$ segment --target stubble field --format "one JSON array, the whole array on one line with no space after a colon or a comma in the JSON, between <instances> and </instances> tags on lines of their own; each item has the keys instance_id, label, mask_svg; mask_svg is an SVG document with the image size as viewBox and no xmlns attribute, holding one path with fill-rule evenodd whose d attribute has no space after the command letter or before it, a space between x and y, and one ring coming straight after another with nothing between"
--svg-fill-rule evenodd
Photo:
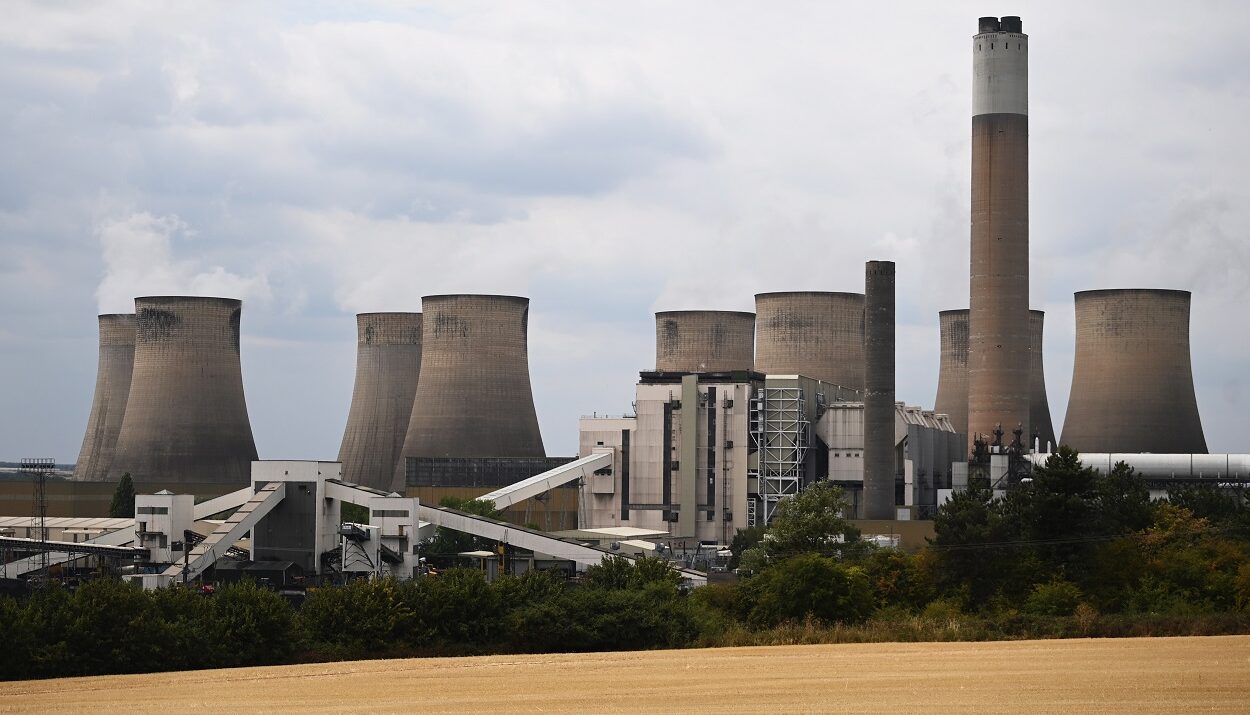
<instances>
[{"instance_id":1,"label":"stubble field","mask_svg":"<svg viewBox=\"0 0 1250 715\"><path fill-rule=\"evenodd\" d=\"M1250 636L1227 637L791 646L613 653L390 660L0 683L0 712L63 713L335 713L339 712L478 713L892 713L1000 712L1005 713L1250 713Z\"/></svg>"}]
</instances>

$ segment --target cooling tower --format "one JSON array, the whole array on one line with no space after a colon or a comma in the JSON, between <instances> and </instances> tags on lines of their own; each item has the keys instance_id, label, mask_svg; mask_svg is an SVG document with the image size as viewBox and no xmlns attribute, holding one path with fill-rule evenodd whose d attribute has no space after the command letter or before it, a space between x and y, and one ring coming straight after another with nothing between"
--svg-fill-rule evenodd
<instances>
[{"instance_id":1,"label":"cooling tower","mask_svg":"<svg viewBox=\"0 0 1250 715\"><path fill-rule=\"evenodd\" d=\"M422 315L418 313L363 313L357 315L358 339L356 371L352 401L338 457L344 480L378 489L391 490L412 411L421 362Z\"/></svg>"},{"instance_id":2,"label":"cooling tower","mask_svg":"<svg viewBox=\"0 0 1250 715\"><path fill-rule=\"evenodd\" d=\"M1008 434L1019 424L1030 435L1029 258L1027 69L1028 41L1018 17L982 17L973 40L974 70L972 147L968 429L970 442L975 434L990 434L998 424Z\"/></svg>"},{"instance_id":3,"label":"cooling tower","mask_svg":"<svg viewBox=\"0 0 1250 715\"><path fill-rule=\"evenodd\" d=\"M798 374L857 390L864 389L864 298L863 294L832 292L776 292L756 294L756 348L755 371L775 375Z\"/></svg>"},{"instance_id":4,"label":"cooling tower","mask_svg":"<svg viewBox=\"0 0 1250 715\"><path fill-rule=\"evenodd\" d=\"M864 519L895 519L895 418L895 263L888 261L869 261L866 265L865 296L865 329L864 454Z\"/></svg>"},{"instance_id":5,"label":"cooling tower","mask_svg":"<svg viewBox=\"0 0 1250 715\"><path fill-rule=\"evenodd\" d=\"M110 479L128 471L137 482L247 485L250 479L250 464L257 456L244 396L239 349L241 302L233 299L198 297L142 297L136 299L136 339L132 379L125 412L110 473Z\"/></svg>"},{"instance_id":6,"label":"cooling tower","mask_svg":"<svg viewBox=\"0 0 1250 715\"><path fill-rule=\"evenodd\" d=\"M1043 364L1043 347L1044 311L1030 310L1030 416L1031 432L1025 435L1032 447L1032 434L1036 433L1041 443L1042 451L1053 451L1057 445L1046 391Z\"/></svg>"},{"instance_id":7,"label":"cooling tower","mask_svg":"<svg viewBox=\"0 0 1250 715\"><path fill-rule=\"evenodd\" d=\"M1189 335L1190 293L1186 291L1148 289L1088 290L1075 294L1076 338L1073 378L1061 442L1082 453L1206 453L1207 449L1195 397L1191 368Z\"/></svg>"},{"instance_id":8,"label":"cooling tower","mask_svg":"<svg viewBox=\"0 0 1250 715\"><path fill-rule=\"evenodd\" d=\"M939 380L934 412L947 414L955 430L967 436L968 416L968 348L969 344L968 309L939 311L940 329L940 357Z\"/></svg>"},{"instance_id":9,"label":"cooling tower","mask_svg":"<svg viewBox=\"0 0 1250 715\"><path fill-rule=\"evenodd\" d=\"M412 412L396 474L398 483L404 483L407 457L546 457L534 406L528 367L527 346L528 298L486 295L439 295L423 297L423 316L421 368Z\"/></svg>"},{"instance_id":10,"label":"cooling tower","mask_svg":"<svg viewBox=\"0 0 1250 715\"><path fill-rule=\"evenodd\" d=\"M129 393L134 359L136 330L134 314L106 314L98 316L99 328L99 348L97 378L92 406L81 450L74 471L74 480L97 481L107 480Z\"/></svg>"},{"instance_id":11,"label":"cooling tower","mask_svg":"<svg viewBox=\"0 0 1250 715\"><path fill-rule=\"evenodd\" d=\"M724 372L752 370L754 363L755 314L747 312L715 311L666 311L656 313L656 370L666 372Z\"/></svg>"}]
</instances>

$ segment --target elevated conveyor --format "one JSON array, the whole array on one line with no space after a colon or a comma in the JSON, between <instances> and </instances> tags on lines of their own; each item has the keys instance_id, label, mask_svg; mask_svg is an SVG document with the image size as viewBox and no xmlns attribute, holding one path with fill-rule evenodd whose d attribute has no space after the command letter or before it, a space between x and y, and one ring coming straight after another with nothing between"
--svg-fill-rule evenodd
<instances>
[{"instance_id":1,"label":"elevated conveyor","mask_svg":"<svg viewBox=\"0 0 1250 715\"><path fill-rule=\"evenodd\" d=\"M515 504L569 483L588 478L596 470L613 467L614 452L610 449L597 449L595 453L505 487L493 491L478 498L480 500L493 502L496 509L502 510Z\"/></svg>"},{"instance_id":2,"label":"elevated conveyor","mask_svg":"<svg viewBox=\"0 0 1250 715\"><path fill-rule=\"evenodd\" d=\"M127 528L119 529L78 544L80 547L92 545L110 547L119 547L133 544L136 540L135 529L133 525ZM42 564L39 557L27 557L7 564L1 567L9 577L18 577L38 570ZM50 552L47 556L49 566L63 564L74 560L83 557L85 553Z\"/></svg>"},{"instance_id":3,"label":"elevated conveyor","mask_svg":"<svg viewBox=\"0 0 1250 715\"><path fill-rule=\"evenodd\" d=\"M282 482L270 482L260 489L232 515L193 549L188 556L186 562L172 565L161 575L168 579L189 581L199 576L232 548L235 542L247 533L285 497L286 484Z\"/></svg>"},{"instance_id":4,"label":"elevated conveyor","mask_svg":"<svg viewBox=\"0 0 1250 715\"><path fill-rule=\"evenodd\" d=\"M421 505L419 509L420 518L434 525L469 534L551 556L557 559L572 561L582 566L599 565L605 556L619 556L633 562L634 558L595 546L591 546L512 524L447 508ZM678 571L689 586L706 586L707 578L705 573L679 567Z\"/></svg>"}]
</instances>

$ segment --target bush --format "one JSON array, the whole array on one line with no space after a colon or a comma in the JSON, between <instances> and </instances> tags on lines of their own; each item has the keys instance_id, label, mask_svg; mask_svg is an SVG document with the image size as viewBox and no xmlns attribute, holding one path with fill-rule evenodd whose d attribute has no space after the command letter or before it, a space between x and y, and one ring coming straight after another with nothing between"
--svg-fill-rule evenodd
<instances>
[{"instance_id":1,"label":"bush","mask_svg":"<svg viewBox=\"0 0 1250 715\"><path fill-rule=\"evenodd\" d=\"M1083 594L1076 584L1060 579L1055 579L1048 583L1035 585L1025 604L1025 611L1032 614L1050 616L1071 616L1083 599Z\"/></svg>"},{"instance_id":2,"label":"bush","mask_svg":"<svg viewBox=\"0 0 1250 715\"><path fill-rule=\"evenodd\" d=\"M843 565L833 559L813 554L805 554L790 558L771 566L743 585L744 607L749 607L746 620L755 627L774 626L787 621L802 621L808 618L825 623L841 622L854 623L866 619L873 611L873 596L863 569Z\"/></svg>"}]
</instances>

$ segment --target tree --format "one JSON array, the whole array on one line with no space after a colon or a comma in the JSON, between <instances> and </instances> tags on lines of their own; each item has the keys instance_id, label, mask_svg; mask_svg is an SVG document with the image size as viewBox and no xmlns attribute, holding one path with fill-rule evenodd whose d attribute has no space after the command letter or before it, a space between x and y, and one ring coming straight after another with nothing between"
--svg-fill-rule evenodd
<instances>
[{"instance_id":1,"label":"tree","mask_svg":"<svg viewBox=\"0 0 1250 715\"><path fill-rule=\"evenodd\" d=\"M744 583L748 622L758 627L774 626L787 621L801 621L809 617L822 622L859 622L871 615L874 607L874 598L867 578L861 569L815 553L796 555L766 569L756 577Z\"/></svg>"},{"instance_id":2,"label":"tree","mask_svg":"<svg viewBox=\"0 0 1250 715\"><path fill-rule=\"evenodd\" d=\"M817 482L797 494L781 501L764 537L763 546L769 558L777 560L804 553L814 553L827 556L840 557L863 550L859 529L843 516L850 508L849 502L840 488L828 482Z\"/></svg>"},{"instance_id":3,"label":"tree","mask_svg":"<svg viewBox=\"0 0 1250 715\"><path fill-rule=\"evenodd\" d=\"M117 518L133 518L135 514L135 491L133 481L130 473L126 472L121 477L113 495L110 507L110 517Z\"/></svg>"}]
</instances>

